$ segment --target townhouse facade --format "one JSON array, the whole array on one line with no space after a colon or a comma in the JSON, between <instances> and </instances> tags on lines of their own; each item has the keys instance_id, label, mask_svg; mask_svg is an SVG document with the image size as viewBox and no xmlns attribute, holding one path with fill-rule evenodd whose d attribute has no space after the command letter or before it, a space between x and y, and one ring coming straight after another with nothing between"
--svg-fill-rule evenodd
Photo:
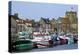
<instances>
[{"instance_id":1,"label":"townhouse facade","mask_svg":"<svg viewBox=\"0 0 80 54\"><path fill-rule=\"evenodd\" d=\"M39 22L40 24L40 28L41 32L51 32L51 26L49 18L44 18L42 16Z\"/></svg>"}]
</instances>

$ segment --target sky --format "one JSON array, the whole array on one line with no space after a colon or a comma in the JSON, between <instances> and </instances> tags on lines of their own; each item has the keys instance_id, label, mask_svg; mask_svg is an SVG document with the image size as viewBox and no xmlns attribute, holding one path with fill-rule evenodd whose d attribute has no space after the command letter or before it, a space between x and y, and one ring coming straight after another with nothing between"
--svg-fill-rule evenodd
<instances>
[{"instance_id":1,"label":"sky","mask_svg":"<svg viewBox=\"0 0 80 54\"><path fill-rule=\"evenodd\" d=\"M29 2L16 1L12 1L11 12L12 15L14 15L14 13L18 13L19 17L24 19L28 19L26 18L31 19L35 19L35 21L37 21L42 17L51 19L54 18L56 19L60 17L65 16L65 12L68 11L72 11L70 10L75 11L77 12L78 10L78 6L73 4L74 5L66 4L62 4L48 3L43 3ZM72 10L72 8L73 8L73 9Z\"/></svg>"}]
</instances>

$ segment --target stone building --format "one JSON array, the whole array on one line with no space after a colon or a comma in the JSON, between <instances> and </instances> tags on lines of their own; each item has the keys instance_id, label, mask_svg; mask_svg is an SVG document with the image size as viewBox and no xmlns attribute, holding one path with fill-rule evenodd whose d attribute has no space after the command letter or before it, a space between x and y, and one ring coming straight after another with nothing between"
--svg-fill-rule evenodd
<instances>
[{"instance_id":1,"label":"stone building","mask_svg":"<svg viewBox=\"0 0 80 54\"><path fill-rule=\"evenodd\" d=\"M71 30L70 28L71 32L76 32L77 34L78 30L78 21L77 12L75 11L66 11L65 15L68 19L69 17L70 22L70 26Z\"/></svg>"},{"instance_id":2,"label":"stone building","mask_svg":"<svg viewBox=\"0 0 80 54\"><path fill-rule=\"evenodd\" d=\"M66 32L72 32L73 34L73 32L77 33L78 29L78 23L77 12L71 11L66 11L65 16L63 17L59 17L57 21L58 21L58 24L59 30Z\"/></svg>"},{"instance_id":3,"label":"stone building","mask_svg":"<svg viewBox=\"0 0 80 54\"><path fill-rule=\"evenodd\" d=\"M70 31L70 23L69 18L65 17L59 17L58 21L59 20L60 20L58 24L60 25L58 25L59 27L60 33L61 31L68 32Z\"/></svg>"}]
</instances>

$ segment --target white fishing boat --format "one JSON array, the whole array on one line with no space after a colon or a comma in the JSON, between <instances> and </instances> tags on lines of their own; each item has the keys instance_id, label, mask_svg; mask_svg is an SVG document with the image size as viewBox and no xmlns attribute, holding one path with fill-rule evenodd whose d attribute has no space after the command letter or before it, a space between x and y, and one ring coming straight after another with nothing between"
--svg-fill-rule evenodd
<instances>
[{"instance_id":1,"label":"white fishing boat","mask_svg":"<svg viewBox=\"0 0 80 54\"><path fill-rule=\"evenodd\" d=\"M49 40L50 41L51 40L51 36L49 34L45 33L36 32L36 34L34 31L33 36L33 40L31 41L38 43L36 44L38 48L41 48L50 46Z\"/></svg>"}]
</instances>

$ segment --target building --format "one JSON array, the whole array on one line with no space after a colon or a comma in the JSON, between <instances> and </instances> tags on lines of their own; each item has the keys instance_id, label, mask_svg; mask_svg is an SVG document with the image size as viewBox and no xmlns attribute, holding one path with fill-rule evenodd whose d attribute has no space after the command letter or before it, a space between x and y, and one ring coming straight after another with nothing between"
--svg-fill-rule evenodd
<instances>
[{"instance_id":1,"label":"building","mask_svg":"<svg viewBox=\"0 0 80 54\"><path fill-rule=\"evenodd\" d=\"M58 29L60 33L61 31L68 32L73 32L71 33L76 32L77 34L78 30L78 24L77 13L73 11L66 11L65 16L63 17L59 17L58 20L57 19L59 29Z\"/></svg>"},{"instance_id":2,"label":"building","mask_svg":"<svg viewBox=\"0 0 80 54\"><path fill-rule=\"evenodd\" d=\"M34 20L25 19L25 20L18 17L18 14L15 14L11 16L15 19L15 20L17 24L17 28L16 26L17 30L17 34L19 32L26 32L27 36L28 35L32 34L33 30L33 28Z\"/></svg>"},{"instance_id":3,"label":"building","mask_svg":"<svg viewBox=\"0 0 80 54\"><path fill-rule=\"evenodd\" d=\"M70 32L70 23L69 18L65 17L59 17L58 21L58 25L59 29L58 28L59 32L63 31L64 32Z\"/></svg>"},{"instance_id":4,"label":"building","mask_svg":"<svg viewBox=\"0 0 80 54\"><path fill-rule=\"evenodd\" d=\"M53 18L54 19L50 20L51 27L51 31L53 34L56 30L54 29L57 29L57 21Z\"/></svg>"},{"instance_id":5,"label":"building","mask_svg":"<svg viewBox=\"0 0 80 54\"><path fill-rule=\"evenodd\" d=\"M71 33L72 32L76 32L77 34L78 30L78 21L77 12L75 11L66 11L65 16L69 18L70 22Z\"/></svg>"},{"instance_id":6,"label":"building","mask_svg":"<svg viewBox=\"0 0 80 54\"><path fill-rule=\"evenodd\" d=\"M18 31L17 27L17 23L14 17L12 15L10 16L11 22L11 42L13 42L17 40L17 29Z\"/></svg>"},{"instance_id":7,"label":"building","mask_svg":"<svg viewBox=\"0 0 80 54\"><path fill-rule=\"evenodd\" d=\"M18 29L18 33L19 32L25 31L25 24L23 19L19 19L15 20L17 21L18 28L17 26Z\"/></svg>"},{"instance_id":8,"label":"building","mask_svg":"<svg viewBox=\"0 0 80 54\"><path fill-rule=\"evenodd\" d=\"M40 28L41 32L51 32L51 27L49 18L44 18L42 16L39 22L40 24Z\"/></svg>"},{"instance_id":9,"label":"building","mask_svg":"<svg viewBox=\"0 0 80 54\"><path fill-rule=\"evenodd\" d=\"M25 22L25 28L26 32L31 33L33 32L33 20L26 19L24 22Z\"/></svg>"},{"instance_id":10,"label":"building","mask_svg":"<svg viewBox=\"0 0 80 54\"><path fill-rule=\"evenodd\" d=\"M73 24L77 23L77 12L73 11L66 11L65 15L68 19L69 18L71 24Z\"/></svg>"},{"instance_id":11,"label":"building","mask_svg":"<svg viewBox=\"0 0 80 54\"><path fill-rule=\"evenodd\" d=\"M13 15L11 16L16 20L17 24L17 32L20 32L25 30L24 25L24 20L19 18L18 15L18 13L16 13Z\"/></svg>"},{"instance_id":12,"label":"building","mask_svg":"<svg viewBox=\"0 0 80 54\"><path fill-rule=\"evenodd\" d=\"M35 22L33 26L34 30L34 32L40 32L41 31L40 28L40 23L39 22Z\"/></svg>"}]
</instances>

